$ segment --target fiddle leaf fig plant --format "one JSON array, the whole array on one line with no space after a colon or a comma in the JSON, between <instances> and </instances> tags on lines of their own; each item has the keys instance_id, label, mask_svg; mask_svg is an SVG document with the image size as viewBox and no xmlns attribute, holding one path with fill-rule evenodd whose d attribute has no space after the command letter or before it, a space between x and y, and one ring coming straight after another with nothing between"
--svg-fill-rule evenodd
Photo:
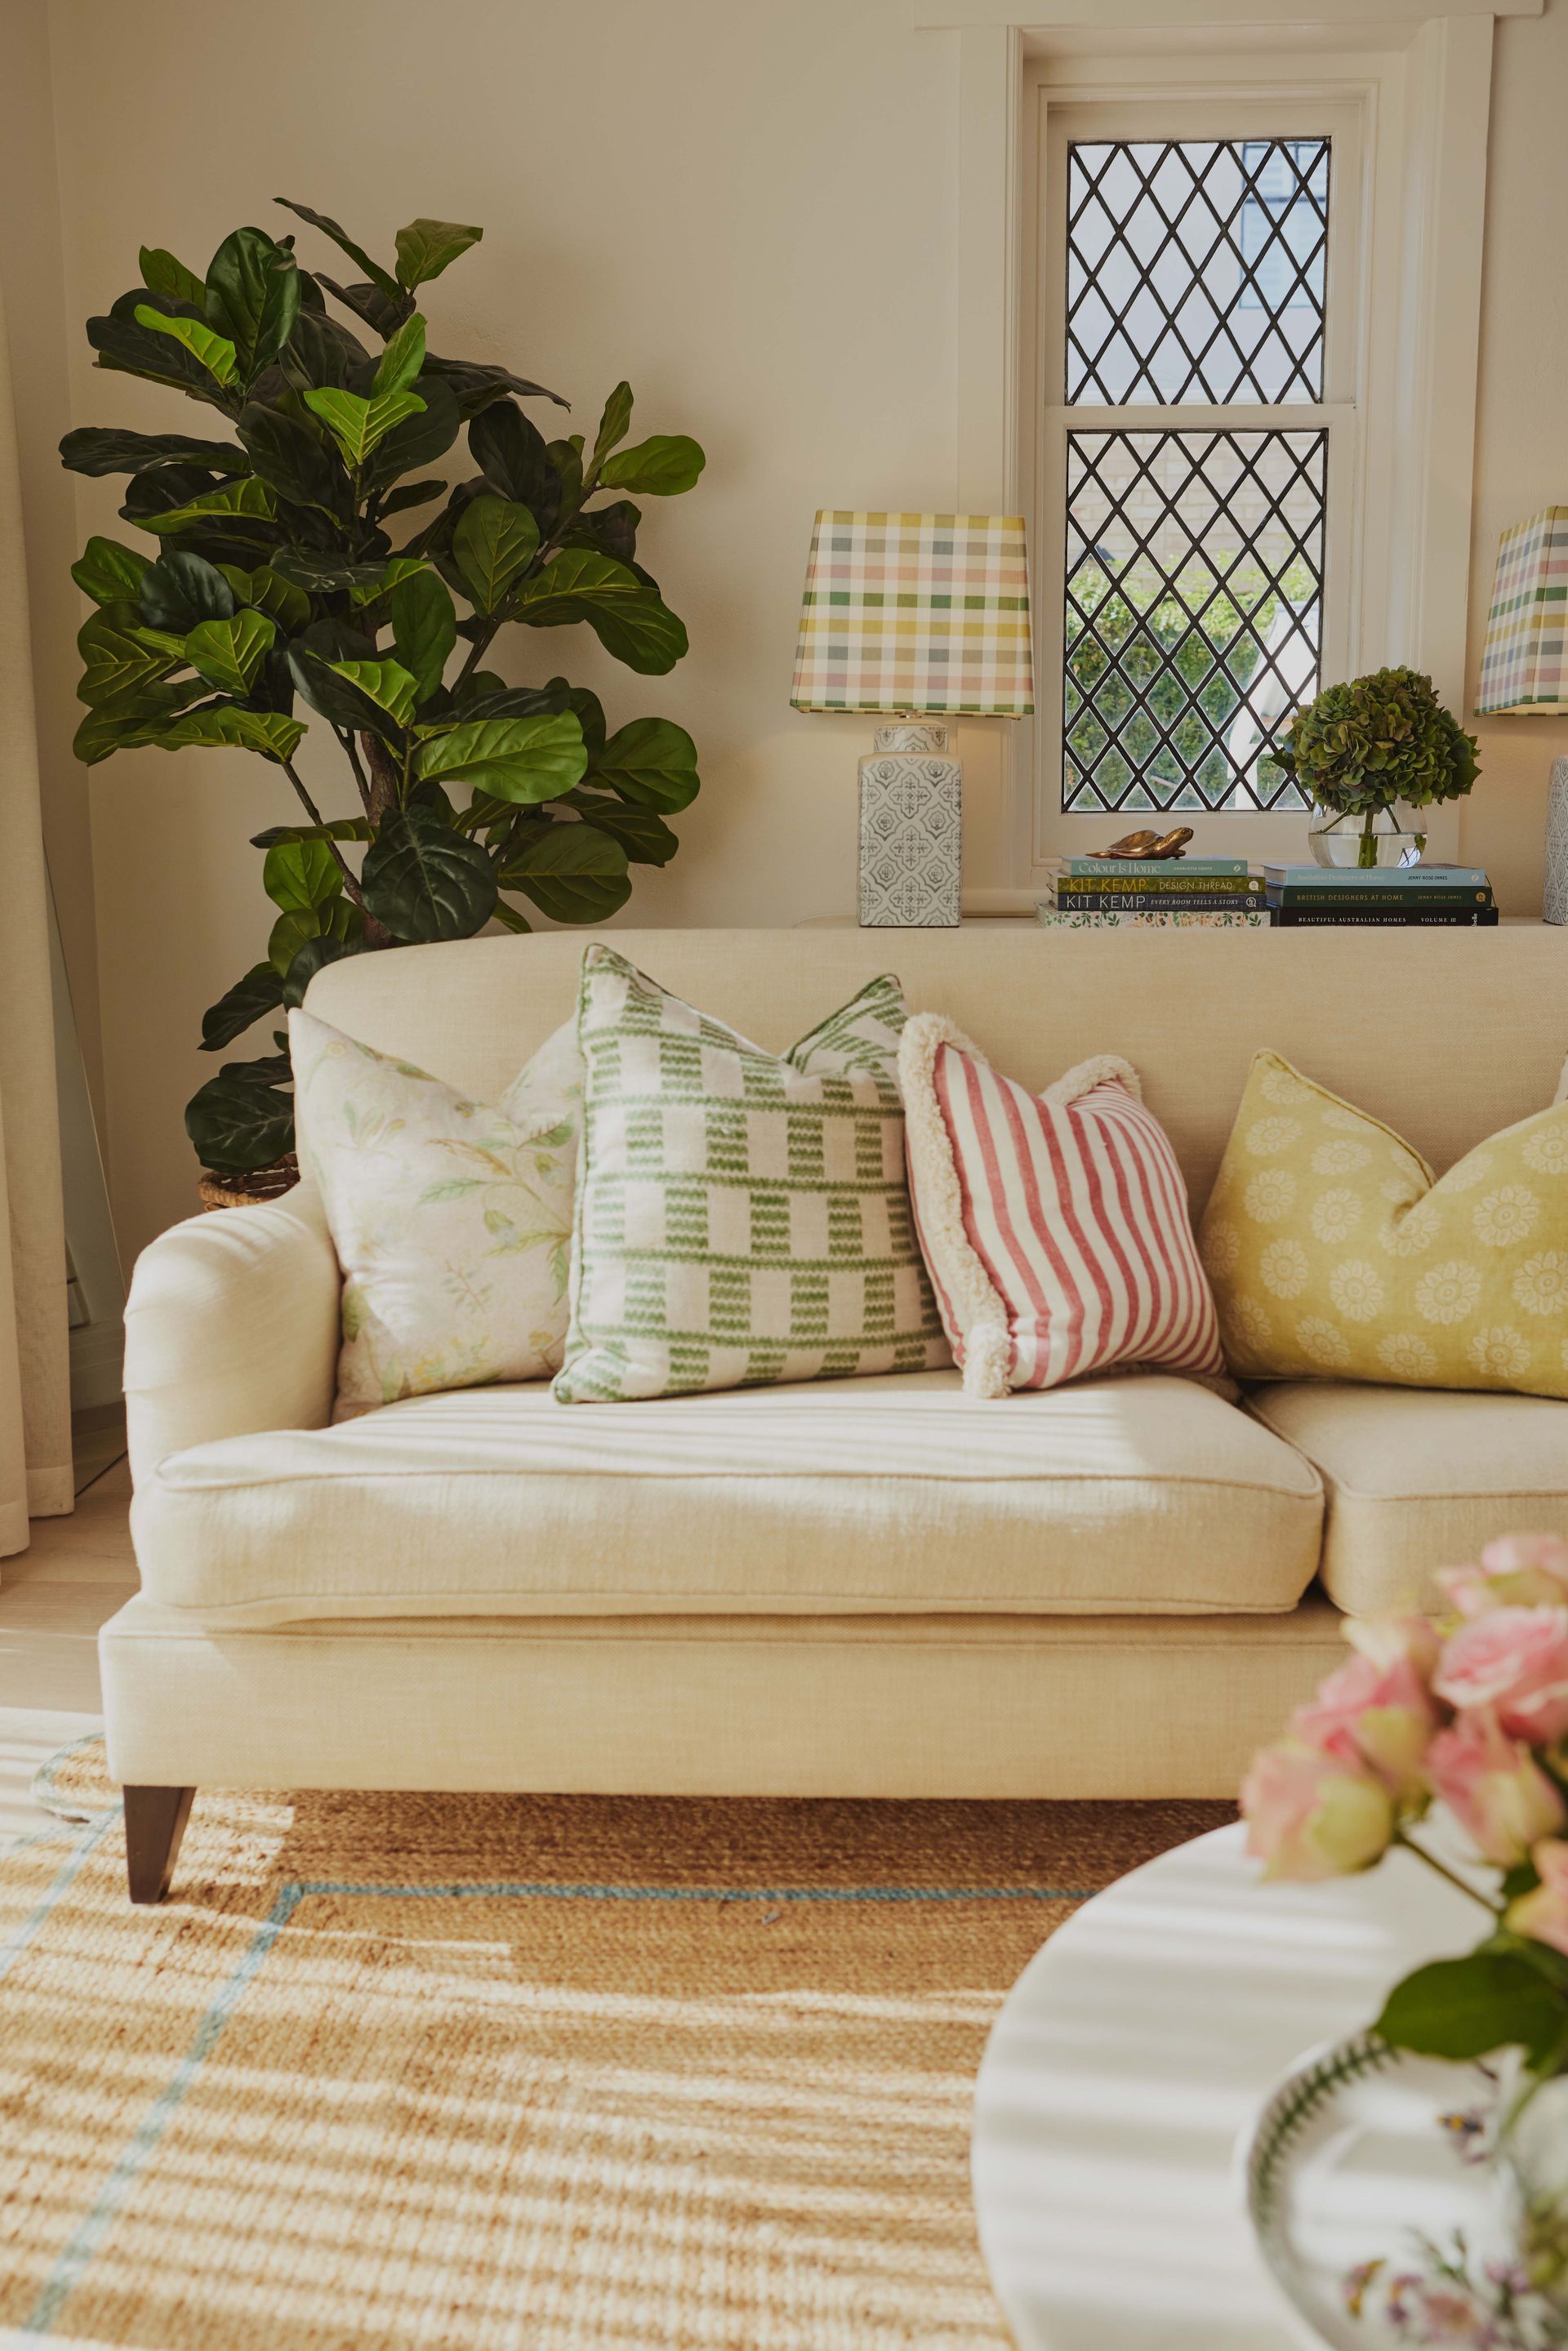
<instances>
[{"instance_id":1,"label":"fiddle leaf fig plant","mask_svg":"<svg viewBox=\"0 0 1568 2351\"><path fill-rule=\"evenodd\" d=\"M635 716L612 729L597 695L558 674L518 685L488 664L500 632L588 624L610 655L640 675L666 674L687 650L686 632L636 556L641 497L681 495L698 481L705 453L685 434L630 441L633 396L624 381L609 395L596 434L547 439L523 403L567 404L559 394L497 364L435 356L417 295L482 237L479 227L420 218L397 232L391 268L373 259L329 216L278 200L354 265L346 283L299 261L294 237L243 226L224 241L203 276L163 249L141 249L141 282L86 328L100 368L153 381L218 413L212 434L85 428L65 435L62 463L85 475L128 475L120 515L152 547L92 537L72 573L95 609L82 628L78 756L90 766L126 747L233 747L278 767L298 797L300 819L255 837L274 917L265 953L204 1016L202 1050L216 1053L300 998L314 972L340 956L530 925L519 900L562 924L601 921L630 896L632 865L667 863L678 843L667 820L699 789L693 739L666 718ZM276 1161L293 1143L288 1062L279 1033L273 1052L225 1063L188 1105L185 1125L204 1165L232 1176ZM327 813L327 747L353 812Z\"/></svg>"}]
</instances>

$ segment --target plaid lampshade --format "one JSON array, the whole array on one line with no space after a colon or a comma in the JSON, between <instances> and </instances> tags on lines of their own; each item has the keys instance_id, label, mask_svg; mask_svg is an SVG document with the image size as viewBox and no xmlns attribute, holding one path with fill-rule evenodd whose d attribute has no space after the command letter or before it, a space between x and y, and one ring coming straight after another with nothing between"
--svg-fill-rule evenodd
<instances>
[{"instance_id":1,"label":"plaid lampshade","mask_svg":"<svg viewBox=\"0 0 1568 2351\"><path fill-rule=\"evenodd\" d=\"M1548 507L1527 521L1504 532L1500 539L1476 709L1480 714L1568 711L1568 507Z\"/></svg>"},{"instance_id":2,"label":"plaid lampshade","mask_svg":"<svg viewBox=\"0 0 1568 2351\"><path fill-rule=\"evenodd\" d=\"M818 711L901 711L1021 716L1033 710L1030 621L1023 519L1004 516L821 510L817 515L805 584L791 700L798 709Z\"/></svg>"}]
</instances>

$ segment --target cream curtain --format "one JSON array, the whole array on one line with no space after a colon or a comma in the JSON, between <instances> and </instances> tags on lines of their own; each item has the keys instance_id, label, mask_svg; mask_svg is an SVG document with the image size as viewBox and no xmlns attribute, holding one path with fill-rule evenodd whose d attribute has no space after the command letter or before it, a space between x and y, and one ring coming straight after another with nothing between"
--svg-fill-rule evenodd
<instances>
[{"instance_id":1,"label":"cream curtain","mask_svg":"<svg viewBox=\"0 0 1568 2351\"><path fill-rule=\"evenodd\" d=\"M18 464L5 320L0 310L0 1557L26 1548L29 1517L68 1513L73 1501L65 1252L44 860Z\"/></svg>"}]
</instances>

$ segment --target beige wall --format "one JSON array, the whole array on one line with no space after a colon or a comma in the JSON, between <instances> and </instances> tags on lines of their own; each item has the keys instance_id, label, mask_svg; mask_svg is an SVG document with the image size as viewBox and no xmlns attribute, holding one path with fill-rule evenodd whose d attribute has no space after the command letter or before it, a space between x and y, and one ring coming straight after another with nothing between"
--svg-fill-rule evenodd
<instances>
[{"instance_id":1,"label":"beige wall","mask_svg":"<svg viewBox=\"0 0 1568 2351\"><path fill-rule=\"evenodd\" d=\"M668 680L633 681L577 631L521 645L516 674L546 661L604 689L612 712L664 711L698 737L705 783L669 870L639 874L631 921L787 924L852 903L853 765L862 723L801 719L787 708L795 611L811 514L818 503L944 505L955 496L956 43L909 30L909 0L274 0L261 15L234 0L51 0L52 39L74 421L173 424L179 403L128 379L90 372L78 322L132 282L139 243L168 244L198 267L236 221L280 225L267 198L280 191L337 215L374 247L417 211L484 223L486 241L427 294L438 348L505 359L570 394L588 429L618 374L632 379L642 428L693 431L710 453L699 491L648 516L647 558L690 627L694 651ZM56 825L68 846L77 903L89 904L78 810L90 798L111 1183L129 1249L190 1205L193 1169L179 1119L184 1098L214 1064L194 1050L202 1008L262 951L267 915L246 833L292 812L286 785L241 755L140 753L59 782ZM1547 499L1563 496L1568 333L1553 234L1568 193L1560 95L1568 85L1568 5L1500 26L1481 402L1475 592L1482 613L1497 529ZM1466 815L1465 854L1493 865L1511 907L1538 904L1544 768L1568 728L1505 720L1485 729L1486 778ZM31 135L40 229L20 388L32 401L42 466L60 414L47 104ZM40 663L61 697L73 618L57 583L70 553L54 481L39 496ZM990 746L971 750L970 873L998 881ZM112 528L113 493L79 485L78 528ZM42 66L43 0L16 0ZM93 939L78 922L72 971L90 981ZM347 808L325 759L311 772ZM332 266L324 246L302 231L307 256Z\"/></svg>"}]
</instances>

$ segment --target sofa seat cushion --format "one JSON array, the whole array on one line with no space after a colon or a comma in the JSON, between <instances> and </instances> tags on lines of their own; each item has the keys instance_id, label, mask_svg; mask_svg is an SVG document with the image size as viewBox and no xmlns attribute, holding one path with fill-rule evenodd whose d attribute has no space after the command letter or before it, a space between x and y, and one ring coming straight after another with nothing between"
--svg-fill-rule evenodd
<instances>
[{"instance_id":1,"label":"sofa seat cushion","mask_svg":"<svg viewBox=\"0 0 1568 2351\"><path fill-rule=\"evenodd\" d=\"M1484 1542L1501 1531L1542 1530L1568 1536L1568 1402L1538 1397L1314 1382L1266 1386L1249 1399L1257 1419L1303 1453L1322 1474L1328 1497L1322 1579L1337 1604L1354 1615L1444 1604L1432 1576L1437 1568L1474 1559Z\"/></svg>"},{"instance_id":2,"label":"sofa seat cushion","mask_svg":"<svg viewBox=\"0 0 1568 2351\"><path fill-rule=\"evenodd\" d=\"M1317 1475L1287 1444L1204 1386L1170 1376L1112 1377L990 1403L966 1398L952 1369L646 1402L610 1415L558 1405L543 1384L487 1387L403 1400L333 1427L231 1437L169 1455L138 1488L131 1519L144 1588L151 1598L219 1627L382 1615L823 1614L918 1611L1095 1614L1264 1613L1291 1609L1317 1568L1322 1500Z\"/></svg>"}]
</instances>

